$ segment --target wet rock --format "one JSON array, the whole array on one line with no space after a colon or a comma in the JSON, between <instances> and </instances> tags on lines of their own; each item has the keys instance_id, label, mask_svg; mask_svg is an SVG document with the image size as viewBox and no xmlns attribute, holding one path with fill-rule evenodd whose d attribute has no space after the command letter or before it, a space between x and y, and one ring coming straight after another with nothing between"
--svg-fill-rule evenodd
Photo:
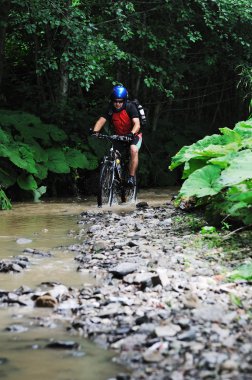
<instances>
[{"instance_id":1,"label":"wet rock","mask_svg":"<svg viewBox=\"0 0 252 380\"><path fill-rule=\"evenodd\" d=\"M116 380L130 380L131 376L129 374L123 373L119 373L118 375L117 373Z\"/></svg>"},{"instance_id":2,"label":"wet rock","mask_svg":"<svg viewBox=\"0 0 252 380\"><path fill-rule=\"evenodd\" d=\"M124 282L132 284L130 283L141 285L141 288L144 289L147 287L152 287L157 285L160 284L160 280L159 276L155 273L149 272L145 272L143 273L129 274L123 278Z\"/></svg>"},{"instance_id":3,"label":"wet rock","mask_svg":"<svg viewBox=\"0 0 252 380\"><path fill-rule=\"evenodd\" d=\"M140 202L136 204L136 208L139 209L144 209L149 207L148 203L146 202Z\"/></svg>"},{"instance_id":4,"label":"wet rock","mask_svg":"<svg viewBox=\"0 0 252 380\"><path fill-rule=\"evenodd\" d=\"M3 365L8 363L8 359L5 357L0 357L0 365Z\"/></svg>"},{"instance_id":5,"label":"wet rock","mask_svg":"<svg viewBox=\"0 0 252 380\"><path fill-rule=\"evenodd\" d=\"M80 348L80 346L77 342L71 341L55 341L48 343L46 346L46 348L56 349L69 350L75 350Z\"/></svg>"},{"instance_id":6,"label":"wet rock","mask_svg":"<svg viewBox=\"0 0 252 380\"><path fill-rule=\"evenodd\" d=\"M18 238L16 241L16 243L21 245L24 244L28 244L32 242L32 239L24 238Z\"/></svg>"},{"instance_id":7,"label":"wet rock","mask_svg":"<svg viewBox=\"0 0 252 380\"><path fill-rule=\"evenodd\" d=\"M38 296L35 301L35 306L38 307L54 308L57 304L57 300L50 295L45 294L45 295Z\"/></svg>"},{"instance_id":8,"label":"wet rock","mask_svg":"<svg viewBox=\"0 0 252 380\"><path fill-rule=\"evenodd\" d=\"M125 262L120 264L110 269L109 268L109 272L113 274L116 277L121 278L129 274L130 273L134 272L138 269L139 265L135 263L127 262Z\"/></svg>"},{"instance_id":9,"label":"wet rock","mask_svg":"<svg viewBox=\"0 0 252 380\"><path fill-rule=\"evenodd\" d=\"M29 329L27 327L20 325L16 324L12 324L14 325L11 325L7 327L6 328L5 330L10 332L21 333L25 332Z\"/></svg>"},{"instance_id":10,"label":"wet rock","mask_svg":"<svg viewBox=\"0 0 252 380\"><path fill-rule=\"evenodd\" d=\"M25 253L28 253L33 255L35 256L46 257L50 257L53 255L49 252L46 252L35 249L30 248L26 248L22 251Z\"/></svg>"},{"instance_id":11,"label":"wet rock","mask_svg":"<svg viewBox=\"0 0 252 380\"><path fill-rule=\"evenodd\" d=\"M18 257L13 257L12 259L0 260L0 272L6 273L10 272L14 272L18 273L20 272L28 266L29 262L30 261L26 258L21 256L16 256Z\"/></svg>"}]
</instances>

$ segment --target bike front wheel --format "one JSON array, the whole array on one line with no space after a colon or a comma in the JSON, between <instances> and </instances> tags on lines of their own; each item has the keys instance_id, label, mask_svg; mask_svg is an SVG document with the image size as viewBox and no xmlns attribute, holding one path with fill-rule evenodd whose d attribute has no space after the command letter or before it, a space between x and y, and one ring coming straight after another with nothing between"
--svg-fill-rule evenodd
<instances>
[{"instance_id":1,"label":"bike front wheel","mask_svg":"<svg viewBox=\"0 0 252 380\"><path fill-rule=\"evenodd\" d=\"M101 168L99 182L99 186L97 200L98 207L102 207L103 205L107 205L111 206L113 199L113 181L114 173L113 168L109 162L104 162Z\"/></svg>"}]
</instances>

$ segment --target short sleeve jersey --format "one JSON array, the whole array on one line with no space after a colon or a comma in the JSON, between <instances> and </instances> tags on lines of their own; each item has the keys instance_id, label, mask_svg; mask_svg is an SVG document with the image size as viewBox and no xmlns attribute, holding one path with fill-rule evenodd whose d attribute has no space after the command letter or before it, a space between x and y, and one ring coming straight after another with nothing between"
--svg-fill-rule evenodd
<instances>
[{"instance_id":1,"label":"short sleeve jersey","mask_svg":"<svg viewBox=\"0 0 252 380\"><path fill-rule=\"evenodd\" d=\"M132 119L135 118L139 118L138 112L134 104L127 102L126 105L121 111L117 112L113 112L113 108L110 106L101 116L110 121L114 129L116 134L120 135L124 135L130 133L132 129Z\"/></svg>"}]
</instances>

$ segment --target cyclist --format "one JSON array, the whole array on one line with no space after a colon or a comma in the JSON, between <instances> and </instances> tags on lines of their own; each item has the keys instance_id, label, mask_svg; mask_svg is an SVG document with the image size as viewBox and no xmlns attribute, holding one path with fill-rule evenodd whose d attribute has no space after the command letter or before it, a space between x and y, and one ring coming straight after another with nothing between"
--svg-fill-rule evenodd
<instances>
[{"instance_id":1,"label":"cyclist","mask_svg":"<svg viewBox=\"0 0 252 380\"><path fill-rule=\"evenodd\" d=\"M128 91L124 86L118 85L112 88L112 92L110 98L110 102L109 106L105 112L101 114L99 118L96 122L93 129L91 131L92 134L96 134L99 133L108 120L113 127L115 135L127 136L133 139L130 143L130 154L129 173L129 177L127 183L130 187L135 186L135 176L138 165L138 152L141 146L142 142L142 134L140 130L140 122L138 112L134 104L127 101L128 97Z\"/></svg>"}]
</instances>

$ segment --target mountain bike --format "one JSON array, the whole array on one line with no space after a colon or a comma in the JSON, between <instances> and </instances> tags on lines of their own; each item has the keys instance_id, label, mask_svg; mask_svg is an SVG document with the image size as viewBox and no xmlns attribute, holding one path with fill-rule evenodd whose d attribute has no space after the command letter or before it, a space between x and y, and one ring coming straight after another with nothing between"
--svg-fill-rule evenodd
<instances>
[{"instance_id":1,"label":"mountain bike","mask_svg":"<svg viewBox=\"0 0 252 380\"><path fill-rule=\"evenodd\" d=\"M127 182L129 174L129 144L132 140L127 136L110 135L112 136L97 133L94 137L107 140L112 144L108 153L108 154L103 157L101 165L97 201L98 207L102 207L104 205L109 205L136 201L137 192L136 179L134 187L128 187Z\"/></svg>"}]
</instances>

